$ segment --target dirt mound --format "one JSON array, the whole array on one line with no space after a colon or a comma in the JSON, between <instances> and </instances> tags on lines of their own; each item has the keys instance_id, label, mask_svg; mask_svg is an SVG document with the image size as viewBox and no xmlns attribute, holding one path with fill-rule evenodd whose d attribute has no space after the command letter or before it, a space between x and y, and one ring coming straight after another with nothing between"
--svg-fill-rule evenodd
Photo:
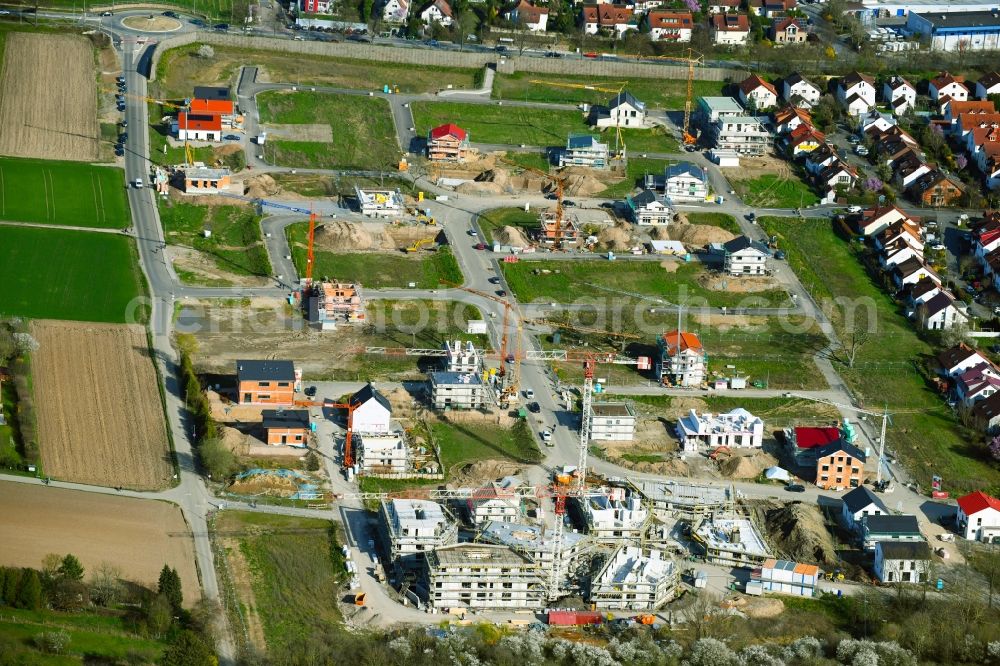
<instances>
[{"instance_id":1,"label":"dirt mound","mask_svg":"<svg viewBox=\"0 0 1000 666\"><path fill-rule=\"evenodd\" d=\"M835 542L826 527L823 515L817 506L798 502L786 505L771 501L748 501L747 505L755 516L757 525L764 526L766 539L778 556L795 561L823 565L837 565L837 558Z\"/></svg>"},{"instance_id":2,"label":"dirt mound","mask_svg":"<svg viewBox=\"0 0 1000 666\"><path fill-rule=\"evenodd\" d=\"M622 252L629 249L633 246L631 235L628 230L618 227L606 228L599 232L598 237L598 246L603 249Z\"/></svg>"},{"instance_id":3,"label":"dirt mound","mask_svg":"<svg viewBox=\"0 0 1000 666\"><path fill-rule=\"evenodd\" d=\"M714 243L723 243L733 239L735 235L721 228L707 225L692 225L682 221L667 227L669 234L669 239L679 241L687 245L699 247Z\"/></svg>"},{"instance_id":4,"label":"dirt mound","mask_svg":"<svg viewBox=\"0 0 1000 666\"><path fill-rule=\"evenodd\" d=\"M462 466L459 470L452 474L448 486L453 488L474 487L508 476L517 475L522 467L508 461L494 460L484 460Z\"/></svg>"},{"instance_id":5,"label":"dirt mound","mask_svg":"<svg viewBox=\"0 0 1000 666\"><path fill-rule=\"evenodd\" d=\"M777 460L769 454L759 450L755 450L751 452L739 452L735 455L721 460L719 466L720 472L728 478L739 479L752 479L757 477L766 469L777 464Z\"/></svg>"},{"instance_id":6,"label":"dirt mound","mask_svg":"<svg viewBox=\"0 0 1000 666\"><path fill-rule=\"evenodd\" d=\"M651 237L655 240L671 240L671 228L668 224L667 226L656 226L651 232Z\"/></svg>"},{"instance_id":7,"label":"dirt mound","mask_svg":"<svg viewBox=\"0 0 1000 666\"><path fill-rule=\"evenodd\" d=\"M528 247L530 243L526 236L519 228L511 226L505 226L493 233L493 240L501 244L518 247Z\"/></svg>"},{"instance_id":8,"label":"dirt mound","mask_svg":"<svg viewBox=\"0 0 1000 666\"><path fill-rule=\"evenodd\" d=\"M591 196L600 193L606 189L606 184L589 174L571 174L566 179L564 187L565 194L569 196Z\"/></svg>"},{"instance_id":9,"label":"dirt mound","mask_svg":"<svg viewBox=\"0 0 1000 666\"><path fill-rule=\"evenodd\" d=\"M336 221L334 222L327 222L317 227L315 231L315 244L321 248L332 251L353 250L367 250L372 249L377 245L372 235L356 224L344 221Z\"/></svg>"},{"instance_id":10,"label":"dirt mound","mask_svg":"<svg viewBox=\"0 0 1000 666\"><path fill-rule=\"evenodd\" d=\"M707 289L735 292L749 293L772 290L777 287L776 281L768 277L745 276L734 279L728 275L711 272L705 272L697 277L697 282Z\"/></svg>"},{"instance_id":11,"label":"dirt mound","mask_svg":"<svg viewBox=\"0 0 1000 666\"><path fill-rule=\"evenodd\" d=\"M220 426L219 431L219 436L222 443L225 447L233 453L240 456L247 455L249 451L249 446L248 437L238 430L227 426Z\"/></svg>"},{"instance_id":12,"label":"dirt mound","mask_svg":"<svg viewBox=\"0 0 1000 666\"><path fill-rule=\"evenodd\" d=\"M476 181L459 184L455 191L462 194L503 194L503 189L499 184L488 181Z\"/></svg>"},{"instance_id":13,"label":"dirt mound","mask_svg":"<svg viewBox=\"0 0 1000 666\"><path fill-rule=\"evenodd\" d=\"M282 193L282 187L268 174L261 174L248 178L244 182L244 195L255 198L261 198L269 196L275 196Z\"/></svg>"},{"instance_id":14,"label":"dirt mound","mask_svg":"<svg viewBox=\"0 0 1000 666\"><path fill-rule=\"evenodd\" d=\"M736 598L727 600L727 605L740 611L752 618L771 618L779 616L785 609L784 603L779 599L769 597L753 598L743 596Z\"/></svg>"}]
</instances>

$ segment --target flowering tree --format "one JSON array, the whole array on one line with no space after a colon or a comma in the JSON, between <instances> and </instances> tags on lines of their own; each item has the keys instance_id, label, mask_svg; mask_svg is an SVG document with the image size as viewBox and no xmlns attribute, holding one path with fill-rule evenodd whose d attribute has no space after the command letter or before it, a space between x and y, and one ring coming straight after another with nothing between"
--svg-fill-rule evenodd
<instances>
[{"instance_id":1,"label":"flowering tree","mask_svg":"<svg viewBox=\"0 0 1000 666\"><path fill-rule=\"evenodd\" d=\"M685 0L686 5L688 6L690 10L694 13L700 12L702 10L701 3L697 0Z\"/></svg>"},{"instance_id":2,"label":"flowering tree","mask_svg":"<svg viewBox=\"0 0 1000 666\"><path fill-rule=\"evenodd\" d=\"M871 176L865 180L863 184L863 188L868 191L875 192L881 190L883 187L883 182L879 177Z\"/></svg>"},{"instance_id":3,"label":"flowering tree","mask_svg":"<svg viewBox=\"0 0 1000 666\"><path fill-rule=\"evenodd\" d=\"M964 154L960 154L956 156L955 162L957 170L962 170L967 166L968 162L967 158Z\"/></svg>"},{"instance_id":4,"label":"flowering tree","mask_svg":"<svg viewBox=\"0 0 1000 666\"><path fill-rule=\"evenodd\" d=\"M988 446L990 452L994 459L1000 460L1000 435L993 437Z\"/></svg>"}]
</instances>

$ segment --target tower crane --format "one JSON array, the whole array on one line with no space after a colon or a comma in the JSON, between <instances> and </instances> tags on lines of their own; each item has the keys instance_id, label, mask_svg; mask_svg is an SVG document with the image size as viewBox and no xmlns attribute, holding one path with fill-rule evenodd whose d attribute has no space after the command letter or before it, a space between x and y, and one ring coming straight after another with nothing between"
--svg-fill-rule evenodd
<instances>
[{"instance_id":1,"label":"tower crane","mask_svg":"<svg viewBox=\"0 0 1000 666\"><path fill-rule=\"evenodd\" d=\"M142 95L138 95L133 93L126 93L111 89L105 87L104 92L113 92L117 95L142 100L149 103L154 103L162 106L180 110L184 110L189 107L185 104L179 104ZM185 138L184 145L185 162L189 167L194 164L193 152L188 141Z\"/></svg>"},{"instance_id":2,"label":"tower crane","mask_svg":"<svg viewBox=\"0 0 1000 666\"><path fill-rule=\"evenodd\" d=\"M687 86L684 111L684 119L682 129L684 145L694 145L698 140L691 131L691 115L693 99L693 82L695 65L703 63L703 57L700 53L695 58L695 52L689 48L687 58L683 59L678 59L687 63L688 67L688 71Z\"/></svg>"},{"instance_id":3,"label":"tower crane","mask_svg":"<svg viewBox=\"0 0 1000 666\"><path fill-rule=\"evenodd\" d=\"M501 157L500 161L512 166L517 167L540 176L555 184L556 188L556 204L553 234L552 238L556 247L561 247L565 229L563 200L564 188L567 178L553 175L536 168L519 164ZM547 232L544 221L542 222L542 231L544 235Z\"/></svg>"}]
</instances>

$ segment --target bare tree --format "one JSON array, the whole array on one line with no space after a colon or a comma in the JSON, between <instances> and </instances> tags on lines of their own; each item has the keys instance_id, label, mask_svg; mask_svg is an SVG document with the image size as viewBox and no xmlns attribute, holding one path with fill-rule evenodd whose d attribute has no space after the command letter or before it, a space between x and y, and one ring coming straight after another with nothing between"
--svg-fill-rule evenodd
<instances>
[{"instance_id":1,"label":"bare tree","mask_svg":"<svg viewBox=\"0 0 1000 666\"><path fill-rule=\"evenodd\" d=\"M198 49L197 53L199 57L206 59L214 58L215 54L214 49L211 45L206 44L202 44Z\"/></svg>"},{"instance_id":2,"label":"bare tree","mask_svg":"<svg viewBox=\"0 0 1000 666\"><path fill-rule=\"evenodd\" d=\"M848 335L842 344L843 349L846 356L845 361L849 368L853 368L858 354L861 350L871 340L871 334L867 327L859 321L852 332Z\"/></svg>"},{"instance_id":3,"label":"bare tree","mask_svg":"<svg viewBox=\"0 0 1000 666\"><path fill-rule=\"evenodd\" d=\"M705 636L708 628L713 621L713 617L717 602L718 601L714 595L704 592L699 592L695 597L692 603L682 611L686 626L694 630L694 639L699 640Z\"/></svg>"},{"instance_id":4,"label":"bare tree","mask_svg":"<svg viewBox=\"0 0 1000 666\"><path fill-rule=\"evenodd\" d=\"M121 596L124 588L121 581L122 573L120 568L108 562L103 562L92 572L90 586L90 595L92 600L99 605L107 607L115 604Z\"/></svg>"}]
</instances>

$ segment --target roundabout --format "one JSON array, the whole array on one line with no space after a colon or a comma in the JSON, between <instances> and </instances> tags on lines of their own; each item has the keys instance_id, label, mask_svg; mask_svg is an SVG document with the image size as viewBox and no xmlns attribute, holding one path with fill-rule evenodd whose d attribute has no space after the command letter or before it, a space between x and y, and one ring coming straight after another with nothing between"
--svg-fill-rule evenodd
<instances>
[{"instance_id":1,"label":"roundabout","mask_svg":"<svg viewBox=\"0 0 1000 666\"><path fill-rule=\"evenodd\" d=\"M124 17L120 22L125 28L146 33L165 33L174 32L182 28L183 24L180 20L162 15L144 14Z\"/></svg>"}]
</instances>

